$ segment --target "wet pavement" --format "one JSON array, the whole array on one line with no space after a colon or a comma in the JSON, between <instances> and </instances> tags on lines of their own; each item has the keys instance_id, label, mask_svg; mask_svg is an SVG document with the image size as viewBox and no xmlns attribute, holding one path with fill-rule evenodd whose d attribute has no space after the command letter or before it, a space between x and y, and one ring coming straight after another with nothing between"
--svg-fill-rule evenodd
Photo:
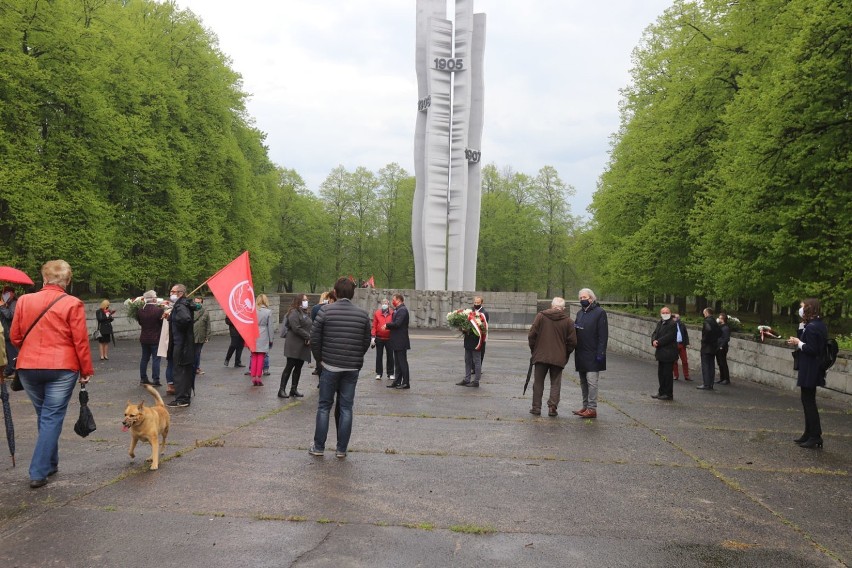
<instances>
[{"instance_id":1,"label":"wet pavement","mask_svg":"<svg viewBox=\"0 0 852 568\"><path fill-rule=\"evenodd\" d=\"M158 471L147 471L148 444L139 445L135 461L128 457L129 434L120 431L125 402L151 399L138 385L138 342L120 340L107 361L96 362L97 375L89 389L98 431L82 440L72 430L78 410L75 393L60 442L60 472L42 489L29 489L27 471L35 437L34 411L24 393L11 393L19 466L13 469L0 439L0 566L183 566L299 566L773 566L840 566L852 563L852 409L842 401L818 400L825 433L823 450L803 450L790 441L802 433L803 419L798 394L731 378L734 384L703 393L682 380L675 383L675 401L661 402L649 398L656 390L656 365L611 354L602 380L598 419L579 419L570 413L580 402L576 372L565 372L559 417L530 416L531 388L521 396L529 355L524 332L495 332L488 345L480 389L459 387L463 366L462 341L448 332L412 330L412 390L391 390L375 378L371 350L356 391L354 427L347 459L308 456L316 409L316 378L306 366L300 384L303 400L276 398L284 358L279 344L272 351L272 374L263 387L252 387L243 370L222 366L228 338L216 336L204 349L196 396L189 408L174 409L166 453ZM326 448L335 448L333 427Z\"/></svg>"}]
</instances>

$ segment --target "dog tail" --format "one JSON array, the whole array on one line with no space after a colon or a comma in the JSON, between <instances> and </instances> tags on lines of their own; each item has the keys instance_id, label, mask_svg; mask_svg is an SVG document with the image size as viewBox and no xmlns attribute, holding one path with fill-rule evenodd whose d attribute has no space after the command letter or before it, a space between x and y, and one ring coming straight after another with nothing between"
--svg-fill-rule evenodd
<instances>
[{"instance_id":1,"label":"dog tail","mask_svg":"<svg viewBox=\"0 0 852 568\"><path fill-rule=\"evenodd\" d=\"M165 405L161 396L159 392L152 386L145 384L145 389L154 397L156 401L156 405L164 407Z\"/></svg>"}]
</instances>

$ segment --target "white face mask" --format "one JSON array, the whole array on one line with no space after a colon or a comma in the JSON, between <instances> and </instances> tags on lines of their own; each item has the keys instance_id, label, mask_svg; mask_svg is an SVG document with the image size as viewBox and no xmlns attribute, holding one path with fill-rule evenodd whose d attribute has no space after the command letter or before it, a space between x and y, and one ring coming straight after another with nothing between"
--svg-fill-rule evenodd
<instances>
[{"instance_id":1,"label":"white face mask","mask_svg":"<svg viewBox=\"0 0 852 568\"><path fill-rule=\"evenodd\" d=\"M303 309L307 309L309 304L310 303L306 300L304 300L301 302L301 306Z\"/></svg>"},{"instance_id":2,"label":"white face mask","mask_svg":"<svg viewBox=\"0 0 852 568\"><path fill-rule=\"evenodd\" d=\"M170 295L170 300L173 304L174 303L179 299L178 295L174 294Z\"/></svg>"},{"instance_id":3,"label":"white face mask","mask_svg":"<svg viewBox=\"0 0 852 568\"><path fill-rule=\"evenodd\" d=\"M388 311L389 309L389 308L388 304L382 304L381 309L384 311Z\"/></svg>"},{"instance_id":4,"label":"white face mask","mask_svg":"<svg viewBox=\"0 0 852 568\"><path fill-rule=\"evenodd\" d=\"M804 317L804 308L802 307L800 307L798 311L798 314L801 319L805 318Z\"/></svg>"},{"instance_id":5,"label":"white face mask","mask_svg":"<svg viewBox=\"0 0 852 568\"><path fill-rule=\"evenodd\" d=\"M666 321L670 319L671 318L671 314L661 314L661 316L662 320Z\"/></svg>"},{"instance_id":6,"label":"white face mask","mask_svg":"<svg viewBox=\"0 0 852 568\"><path fill-rule=\"evenodd\" d=\"M6 292L2 294L2 298L4 302L8 302L11 296L11 294L10 292Z\"/></svg>"}]
</instances>

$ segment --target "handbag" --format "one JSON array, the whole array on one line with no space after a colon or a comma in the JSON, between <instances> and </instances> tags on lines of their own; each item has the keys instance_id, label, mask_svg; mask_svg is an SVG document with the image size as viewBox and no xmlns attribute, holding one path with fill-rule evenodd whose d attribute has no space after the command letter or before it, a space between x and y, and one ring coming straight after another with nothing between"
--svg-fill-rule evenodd
<instances>
[{"instance_id":1,"label":"handbag","mask_svg":"<svg viewBox=\"0 0 852 568\"><path fill-rule=\"evenodd\" d=\"M99 329L95 329L91 334L92 340L99 340L102 336L102 335Z\"/></svg>"},{"instance_id":2,"label":"handbag","mask_svg":"<svg viewBox=\"0 0 852 568\"><path fill-rule=\"evenodd\" d=\"M24 341L35 326L40 320L56 303L68 294L62 294L62 295L53 300L41 313L35 320L24 335L19 346L19 352L23 347ZM10 386L12 391L18 391L25 390L16 370L13 374Z\"/></svg>"}]
</instances>

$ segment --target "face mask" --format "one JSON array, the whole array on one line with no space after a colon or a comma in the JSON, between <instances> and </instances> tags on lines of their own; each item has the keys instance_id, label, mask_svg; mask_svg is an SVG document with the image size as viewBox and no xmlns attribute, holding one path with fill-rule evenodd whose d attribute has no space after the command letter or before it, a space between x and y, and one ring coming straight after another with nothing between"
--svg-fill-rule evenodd
<instances>
[{"instance_id":1,"label":"face mask","mask_svg":"<svg viewBox=\"0 0 852 568\"><path fill-rule=\"evenodd\" d=\"M7 292L6 292L2 294L2 298L4 302L8 302L10 297L11 297L11 293Z\"/></svg>"},{"instance_id":2,"label":"face mask","mask_svg":"<svg viewBox=\"0 0 852 568\"><path fill-rule=\"evenodd\" d=\"M670 319L671 318L671 314L661 314L661 317L663 321L666 321Z\"/></svg>"},{"instance_id":3,"label":"face mask","mask_svg":"<svg viewBox=\"0 0 852 568\"><path fill-rule=\"evenodd\" d=\"M587 308L590 304L590 301L586 299L582 299L584 300L580 300L580 304L583 308Z\"/></svg>"},{"instance_id":4,"label":"face mask","mask_svg":"<svg viewBox=\"0 0 852 568\"><path fill-rule=\"evenodd\" d=\"M321 299L320 304L327 304L328 302L327 298L326 300L322 300Z\"/></svg>"},{"instance_id":5,"label":"face mask","mask_svg":"<svg viewBox=\"0 0 852 568\"><path fill-rule=\"evenodd\" d=\"M473 306L475 310L477 310L481 309L482 305L480 304L474 304Z\"/></svg>"},{"instance_id":6,"label":"face mask","mask_svg":"<svg viewBox=\"0 0 852 568\"><path fill-rule=\"evenodd\" d=\"M178 295L174 294L170 295L170 300L173 304L174 303L179 299Z\"/></svg>"},{"instance_id":7,"label":"face mask","mask_svg":"<svg viewBox=\"0 0 852 568\"><path fill-rule=\"evenodd\" d=\"M798 311L798 314L801 319L805 318L804 317L804 308L802 307L800 307Z\"/></svg>"},{"instance_id":8,"label":"face mask","mask_svg":"<svg viewBox=\"0 0 852 568\"><path fill-rule=\"evenodd\" d=\"M389 310L389 306L386 304L382 304L381 308L383 311L387 311Z\"/></svg>"},{"instance_id":9,"label":"face mask","mask_svg":"<svg viewBox=\"0 0 852 568\"><path fill-rule=\"evenodd\" d=\"M301 302L301 306L303 309L307 309L309 304L310 303L306 300L304 300Z\"/></svg>"},{"instance_id":10,"label":"face mask","mask_svg":"<svg viewBox=\"0 0 852 568\"><path fill-rule=\"evenodd\" d=\"M717 323L720 325L722 325L723 321L721 319L717 319Z\"/></svg>"},{"instance_id":11,"label":"face mask","mask_svg":"<svg viewBox=\"0 0 852 568\"><path fill-rule=\"evenodd\" d=\"M201 310L202 306L202 304L200 303L195 303L194 306L196 310Z\"/></svg>"},{"instance_id":12,"label":"face mask","mask_svg":"<svg viewBox=\"0 0 852 568\"><path fill-rule=\"evenodd\" d=\"M399 303L397 300L393 300L392 304L394 307L398 307Z\"/></svg>"}]
</instances>

